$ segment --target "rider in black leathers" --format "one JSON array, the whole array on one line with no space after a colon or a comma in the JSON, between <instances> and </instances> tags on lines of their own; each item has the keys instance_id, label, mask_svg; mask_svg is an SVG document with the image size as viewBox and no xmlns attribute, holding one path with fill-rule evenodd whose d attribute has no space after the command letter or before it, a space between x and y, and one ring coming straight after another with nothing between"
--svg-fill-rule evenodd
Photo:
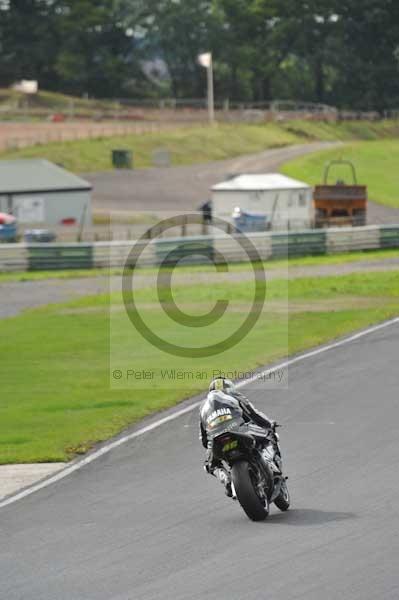
<instances>
[{"instance_id":1,"label":"rider in black leathers","mask_svg":"<svg viewBox=\"0 0 399 600\"><path fill-rule=\"evenodd\" d=\"M230 380L223 378L217 378L212 381L209 387L209 394L216 394L222 392L233 398L237 401L245 422L251 422L265 429L275 431L276 423L261 412L256 409L252 404L244 395L237 391L234 385ZM231 487L230 480L220 462L214 459L211 444L208 439L206 422L202 414L202 408L206 402L206 398L200 407L200 437L203 446L207 451L204 467L207 472L212 475L219 476L219 472L222 472L219 478L226 486L226 494L231 496Z\"/></svg>"}]
</instances>

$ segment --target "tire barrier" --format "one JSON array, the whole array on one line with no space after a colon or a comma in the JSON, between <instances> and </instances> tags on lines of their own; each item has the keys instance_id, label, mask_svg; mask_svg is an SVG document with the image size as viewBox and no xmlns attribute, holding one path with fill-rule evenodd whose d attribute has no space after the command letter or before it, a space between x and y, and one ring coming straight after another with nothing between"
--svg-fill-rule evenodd
<instances>
[{"instance_id":1,"label":"tire barrier","mask_svg":"<svg viewBox=\"0 0 399 600\"><path fill-rule=\"evenodd\" d=\"M284 232L271 234L272 244L272 258L282 257L281 258L287 257L321 255L326 254L326 230L310 230L306 231Z\"/></svg>"},{"instance_id":2,"label":"tire barrier","mask_svg":"<svg viewBox=\"0 0 399 600\"><path fill-rule=\"evenodd\" d=\"M343 252L375 250L381 248L399 248L399 225L383 225L377 226L335 228L298 231L260 232L246 234L253 244L262 260L280 258L331 254ZM103 268L123 268L132 248L137 242L113 241L109 242L54 244L50 243L24 244L0 244L0 272L13 271ZM246 254L234 240L239 239L240 234L227 235L217 233L213 235L181 237L150 240L145 246L140 259L140 266L157 266L172 251L178 251L179 246L198 248L198 255L193 262L208 262L215 255L222 253L228 262L242 262L247 260Z\"/></svg>"},{"instance_id":3,"label":"tire barrier","mask_svg":"<svg viewBox=\"0 0 399 600\"><path fill-rule=\"evenodd\" d=\"M28 271L47 270L72 269L91 269L93 266L93 244L70 244L66 245L56 244L35 244L27 246L28 258Z\"/></svg>"}]
</instances>

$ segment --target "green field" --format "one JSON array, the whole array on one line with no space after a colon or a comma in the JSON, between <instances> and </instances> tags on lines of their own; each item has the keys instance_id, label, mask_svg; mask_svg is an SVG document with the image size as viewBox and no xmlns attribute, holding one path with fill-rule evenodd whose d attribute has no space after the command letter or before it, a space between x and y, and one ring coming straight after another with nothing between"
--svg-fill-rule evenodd
<instances>
[{"instance_id":1,"label":"green field","mask_svg":"<svg viewBox=\"0 0 399 600\"><path fill-rule=\"evenodd\" d=\"M369 198L375 202L399 209L399 171L397 167L399 159L399 140L386 139L384 140L352 143L338 149L330 150L302 157L286 164L282 169L284 173L312 184L321 183L324 167L328 160L341 158L351 160L356 167L358 182L367 185ZM344 179L347 183L351 182L351 174L347 167L338 167L331 171L331 179L333 183L337 179Z\"/></svg>"},{"instance_id":2,"label":"green field","mask_svg":"<svg viewBox=\"0 0 399 600\"><path fill-rule=\"evenodd\" d=\"M160 147L168 148L171 153L173 165L183 165L227 158L244 154L255 153L267 148L295 144L297 137L274 124L262 127L251 125L220 125L214 128L198 126L170 131L74 141L70 142L54 143L1 153L0 158L22 158L43 157L58 163L75 172L103 171L111 169L111 150L119 147L131 149L134 153L134 165L138 168L151 167L153 151Z\"/></svg>"},{"instance_id":3,"label":"green field","mask_svg":"<svg viewBox=\"0 0 399 600\"><path fill-rule=\"evenodd\" d=\"M393 138L399 136L399 123L395 121L342 123L337 124L301 121L292 121L280 123L266 123L261 125L235 124L220 124L216 127L198 126L187 129L116 137L53 143L0 153L0 158L24 158L43 157L62 165L66 168L75 172L90 172L111 170L111 150L120 147L130 149L134 152L134 163L137 168L151 167L153 151L161 147L170 149L173 165L185 165L229 158L237 156L255 153L271 148L320 140L331 141L345 141L357 139Z\"/></svg>"},{"instance_id":4,"label":"green field","mask_svg":"<svg viewBox=\"0 0 399 600\"><path fill-rule=\"evenodd\" d=\"M172 405L196 391L205 389L206 381L166 387L159 390L131 388L110 389L110 369L116 366L122 369L133 366L137 369L194 367L193 360L165 355L146 342L129 326L118 295L113 295L111 354L110 358L109 298L105 296L86 298L65 304L28 311L17 317L6 319L1 322L2 338L0 353L2 372L0 407L0 463L66 460L89 449L94 443L114 435L125 427L152 412ZM226 369L248 369L311 346L398 314L399 270L394 272L336 277L295 279L288 283L290 304L288 315L286 308L287 281L277 280L268 283L266 308L257 325L243 341L219 357L196 359L195 368L207 371L215 366ZM194 315L205 313L217 298L226 297L235 302L234 309L221 319L219 327L212 330L212 339L227 334L242 318L252 297L252 287L245 281L227 286L177 286L173 288L176 302ZM190 328L188 334L161 312L153 290L144 289L137 292L137 301L146 320L159 334L183 343L188 341L199 345L210 340L209 328Z\"/></svg>"}]
</instances>

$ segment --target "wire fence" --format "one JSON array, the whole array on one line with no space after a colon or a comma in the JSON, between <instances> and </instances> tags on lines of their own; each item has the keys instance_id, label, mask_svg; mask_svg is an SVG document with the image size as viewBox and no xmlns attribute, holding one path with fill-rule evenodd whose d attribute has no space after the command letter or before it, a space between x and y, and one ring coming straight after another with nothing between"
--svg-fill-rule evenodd
<instances>
[{"instance_id":1,"label":"wire fence","mask_svg":"<svg viewBox=\"0 0 399 600\"><path fill-rule=\"evenodd\" d=\"M84 122L69 122L53 124L49 123L0 123L0 150L12 150L55 142L75 141L79 140L132 135L141 135L160 132L178 128L190 127L193 123L187 122L165 122L156 121L152 122L131 123L127 122L106 122L102 123ZM205 126L205 121L197 122L197 126Z\"/></svg>"}]
</instances>

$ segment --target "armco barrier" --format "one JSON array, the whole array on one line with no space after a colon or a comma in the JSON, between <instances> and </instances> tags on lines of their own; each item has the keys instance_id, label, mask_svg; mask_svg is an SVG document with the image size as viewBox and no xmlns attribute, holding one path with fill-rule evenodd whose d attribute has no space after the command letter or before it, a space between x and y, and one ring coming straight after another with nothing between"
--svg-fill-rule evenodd
<instances>
[{"instance_id":1,"label":"armco barrier","mask_svg":"<svg viewBox=\"0 0 399 600\"><path fill-rule=\"evenodd\" d=\"M326 229L326 250L328 254L358 250L378 249L380 246L380 226L366 226L359 228L332 228Z\"/></svg>"},{"instance_id":2,"label":"armco barrier","mask_svg":"<svg viewBox=\"0 0 399 600\"><path fill-rule=\"evenodd\" d=\"M8 244L0 243L0 272L6 272L28 271L28 249L25 245L16 243Z\"/></svg>"},{"instance_id":3,"label":"armco barrier","mask_svg":"<svg viewBox=\"0 0 399 600\"><path fill-rule=\"evenodd\" d=\"M399 225L388 225L380 227L380 248L395 248L399 247Z\"/></svg>"},{"instance_id":4,"label":"armco barrier","mask_svg":"<svg viewBox=\"0 0 399 600\"><path fill-rule=\"evenodd\" d=\"M160 239L155 241L155 254L157 263L166 265L176 263L179 258L184 259L191 264L199 264L204 263L206 259L213 262L214 256L214 241L212 236L202 236L193 238L174 238L167 240Z\"/></svg>"},{"instance_id":5,"label":"armco barrier","mask_svg":"<svg viewBox=\"0 0 399 600\"><path fill-rule=\"evenodd\" d=\"M251 248L255 247L258 255L262 260L295 256L319 255L350 251L358 251L382 248L399 248L399 225L336 228L317 230L274 232L260 232L243 235L214 234L216 235L152 239L138 242L141 246L139 265L144 266L158 265L166 259L172 250L174 259L179 257L179 248L182 258L187 256L187 250L198 250L197 255L188 258L192 263L207 262L213 258L216 262L221 260L220 255L228 262L248 261L253 254ZM109 242L57 244L0 244L0 271L14 271L58 269L122 267L135 259L136 251L131 254L132 248L137 246L134 241L126 242L113 241ZM248 251L249 243L244 243L247 237L251 243Z\"/></svg>"},{"instance_id":6,"label":"armco barrier","mask_svg":"<svg viewBox=\"0 0 399 600\"><path fill-rule=\"evenodd\" d=\"M129 255L136 242L125 242L114 241L112 242L98 242L93 244L93 266L96 268L105 268L103 267L118 268L123 267L125 263L129 263ZM146 265L150 266L156 264L155 247L154 241L152 239L149 244L142 243L143 249L140 255L140 265L144 266Z\"/></svg>"},{"instance_id":7,"label":"armco barrier","mask_svg":"<svg viewBox=\"0 0 399 600\"><path fill-rule=\"evenodd\" d=\"M231 236L215 236L213 243L215 251L215 261L218 261L217 253L221 253L227 262L246 262L249 260L248 255L251 256L253 255L252 249L245 243L245 238L241 239L242 245L238 244ZM272 243L270 233L262 233L258 232L246 236L255 248L259 257L263 260L268 260L272 255Z\"/></svg>"}]
</instances>

